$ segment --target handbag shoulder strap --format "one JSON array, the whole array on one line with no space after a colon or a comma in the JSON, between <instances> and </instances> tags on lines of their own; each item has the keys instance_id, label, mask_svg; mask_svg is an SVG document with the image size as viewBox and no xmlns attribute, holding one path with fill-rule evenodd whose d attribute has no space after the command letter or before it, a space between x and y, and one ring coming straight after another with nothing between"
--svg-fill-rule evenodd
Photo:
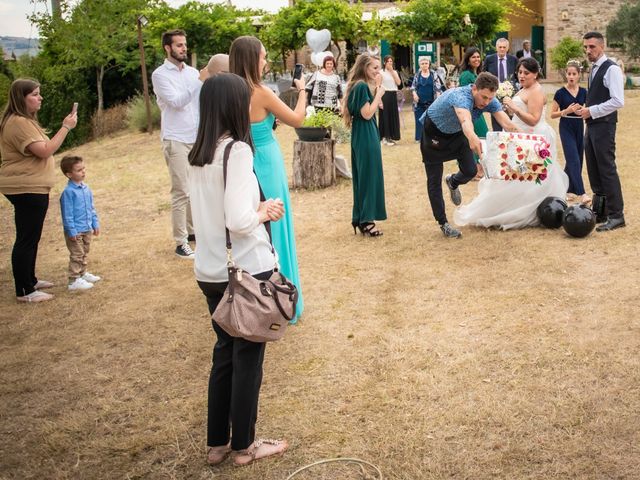
<instances>
[{"instance_id":1,"label":"handbag shoulder strap","mask_svg":"<svg viewBox=\"0 0 640 480\"><path fill-rule=\"evenodd\" d=\"M228 161L230 154L231 148L236 142L236 140L231 140L225 148L223 158L223 184L225 191L226 189L228 166ZM227 253L229 258L231 252L232 246L229 229L226 226L226 221L225 224L225 233ZM271 245L272 252L274 252L274 249L272 241L270 221L264 223L267 232L269 237L269 241ZM262 189L256 174L256 179L258 184L260 196L260 201L262 202L266 200ZM255 169L254 174L255 176Z\"/></svg>"}]
</instances>

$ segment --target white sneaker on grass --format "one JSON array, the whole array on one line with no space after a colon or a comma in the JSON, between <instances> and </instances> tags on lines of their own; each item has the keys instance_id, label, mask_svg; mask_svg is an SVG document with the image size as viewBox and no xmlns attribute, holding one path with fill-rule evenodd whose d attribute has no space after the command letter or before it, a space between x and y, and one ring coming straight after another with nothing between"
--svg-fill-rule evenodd
<instances>
[{"instance_id":1,"label":"white sneaker on grass","mask_svg":"<svg viewBox=\"0 0 640 480\"><path fill-rule=\"evenodd\" d=\"M68 289L71 291L80 291L87 290L94 287L93 283L91 283L85 280L81 277L77 277L73 282L68 285Z\"/></svg>"},{"instance_id":2,"label":"white sneaker on grass","mask_svg":"<svg viewBox=\"0 0 640 480\"><path fill-rule=\"evenodd\" d=\"M86 281L91 283L95 283L101 280L101 277L88 272L85 272L82 276L81 278Z\"/></svg>"}]
</instances>

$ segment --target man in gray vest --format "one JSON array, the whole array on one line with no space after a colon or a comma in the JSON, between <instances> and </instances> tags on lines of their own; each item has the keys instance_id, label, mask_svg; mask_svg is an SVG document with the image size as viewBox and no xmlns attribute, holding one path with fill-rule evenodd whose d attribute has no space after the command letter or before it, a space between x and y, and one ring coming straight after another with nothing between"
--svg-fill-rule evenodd
<instances>
[{"instance_id":1,"label":"man in gray vest","mask_svg":"<svg viewBox=\"0 0 640 480\"><path fill-rule=\"evenodd\" d=\"M615 141L617 118L617 110L624 106L624 83L622 71L619 66L604 55L604 38L600 32L588 32L583 37L583 44L588 60L592 63L586 105L576 112L586 121L585 154L589 181L594 194L592 206L600 224L595 230L599 232L609 231L625 226L621 185L617 171L615 153Z\"/></svg>"}]
</instances>

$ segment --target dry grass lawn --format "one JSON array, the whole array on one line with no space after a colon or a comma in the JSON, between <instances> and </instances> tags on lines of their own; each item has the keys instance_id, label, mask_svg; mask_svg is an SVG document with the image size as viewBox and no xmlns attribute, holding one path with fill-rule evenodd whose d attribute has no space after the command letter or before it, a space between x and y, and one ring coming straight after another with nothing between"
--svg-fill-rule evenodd
<instances>
[{"instance_id":1,"label":"dry grass lawn","mask_svg":"<svg viewBox=\"0 0 640 480\"><path fill-rule=\"evenodd\" d=\"M327 457L356 457L378 465L386 479L640 479L640 263L637 244L640 231L640 166L637 161L640 94L631 92L618 127L618 162L626 203L627 228L578 240L557 231L534 229L504 232L464 227L462 240L445 240L432 218L418 146L412 142L413 114L404 112L403 141L383 150L389 220L381 224L385 236L375 240L353 235L350 225L351 183L344 180L325 190L291 192L306 306L302 321L282 341L268 346L257 435L288 438L292 449L282 457L237 470L228 462L214 469L204 464L206 389L213 337L205 301L196 284L191 263L174 257L170 229L168 177L157 134L123 134L85 145L73 151L85 157L103 231L93 244L89 270L105 278L92 291L74 295L65 290L67 254L62 235L58 198L65 183L62 176L53 191L38 258L38 275L56 282L54 301L38 305L17 305L9 261L14 237L13 211L6 199L0 200L0 479L284 479L299 467ZM353 467L328 465L297 475L295 480L362 478ZM290 171L293 133L288 127L277 131ZM474 196L476 182L462 188L465 203ZM347 146L338 149L349 158Z\"/></svg>"}]
</instances>

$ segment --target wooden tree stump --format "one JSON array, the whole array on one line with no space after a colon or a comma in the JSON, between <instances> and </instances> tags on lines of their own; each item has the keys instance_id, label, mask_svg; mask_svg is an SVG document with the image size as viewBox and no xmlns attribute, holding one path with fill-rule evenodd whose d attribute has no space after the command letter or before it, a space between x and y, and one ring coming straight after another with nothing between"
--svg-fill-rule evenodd
<instances>
[{"instance_id":1,"label":"wooden tree stump","mask_svg":"<svg viewBox=\"0 0 640 480\"><path fill-rule=\"evenodd\" d=\"M293 184L294 188L324 188L335 184L336 178L334 162L335 146L335 140L331 139L327 139L317 142L307 142L298 140L294 141L293 160Z\"/></svg>"}]
</instances>

